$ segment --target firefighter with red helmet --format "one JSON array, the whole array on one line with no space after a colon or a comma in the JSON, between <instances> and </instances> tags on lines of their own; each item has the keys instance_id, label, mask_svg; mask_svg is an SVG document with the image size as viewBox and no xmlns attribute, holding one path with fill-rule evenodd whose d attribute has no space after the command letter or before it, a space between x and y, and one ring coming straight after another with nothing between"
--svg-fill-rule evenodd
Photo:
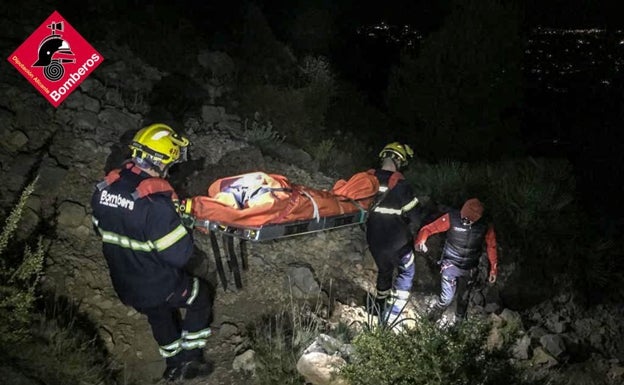
<instances>
[{"instance_id":1,"label":"firefighter with red helmet","mask_svg":"<svg viewBox=\"0 0 624 385\"><path fill-rule=\"evenodd\" d=\"M415 273L413 244L415 235L420 227L422 211L419 202L410 185L404 178L400 171L404 169L414 154L409 145L393 142L386 145L379 153L381 167L373 171L380 185L377 197L369 209L366 227L366 234L368 246L378 268L376 284L376 306L381 312L381 323L394 327L402 320L402 312L409 298Z\"/></svg>"},{"instance_id":2,"label":"firefighter with red helmet","mask_svg":"<svg viewBox=\"0 0 624 385\"><path fill-rule=\"evenodd\" d=\"M458 323L466 318L469 298L472 287L476 280L480 258L484 244L489 262L489 274L488 281L492 284L496 282L498 261L496 237L494 227L483 218L484 206L477 198L467 199L460 210L452 210L441 216L431 223L422 227L418 234L415 244L416 249L423 252L427 252L426 240L435 233L447 232L440 262L441 268L441 293L428 315L431 320L437 320L457 296L455 319Z\"/></svg>"},{"instance_id":3,"label":"firefighter with red helmet","mask_svg":"<svg viewBox=\"0 0 624 385\"><path fill-rule=\"evenodd\" d=\"M168 381L175 381L182 378L191 378L206 371L206 365L203 359L203 349L211 332L209 325L211 321L213 292L207 282L188 274L184 268L194 252L192 233L184 226L176 207L177 195L166 179L170 166L185 160L189 141L165 124L153 124L138 131L131 144L132 158L119 169L110 172L103 181L98 184L91 201L94 227L103 240L103 252L108 265L113 286L121 301L146 315L161 355L166 359L166 368L162 378ZM185 316L181 317L180 308L185 308Z\"/></svg>"}]
</instances>

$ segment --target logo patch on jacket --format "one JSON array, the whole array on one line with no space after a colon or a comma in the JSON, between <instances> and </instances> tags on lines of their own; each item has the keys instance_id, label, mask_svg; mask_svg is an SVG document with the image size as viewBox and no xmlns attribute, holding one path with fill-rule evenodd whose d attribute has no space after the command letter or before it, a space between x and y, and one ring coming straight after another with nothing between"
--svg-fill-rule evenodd
<instances>
[{"instance_id":1,"label":"logo patch on jacket","mask_svg":"<svg viewBox=\"0 0 624 385\"><path fill-rule=\"evenodd\" d=\"M117 208L122 208L130 210L133 210L134 206L134 201L125 198L119 194L111 194L104 190L103 190L99 200L99 204L110 207Z\"/></svg>"}]
</instances>

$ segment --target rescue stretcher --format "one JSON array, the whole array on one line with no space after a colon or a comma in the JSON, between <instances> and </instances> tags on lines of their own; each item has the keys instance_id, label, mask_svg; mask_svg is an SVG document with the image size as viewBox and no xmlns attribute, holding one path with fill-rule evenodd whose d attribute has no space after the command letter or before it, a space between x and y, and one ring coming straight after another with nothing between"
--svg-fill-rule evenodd
<instances>
[{"instance_id":1,"label":"rescue stretcher","mask_svg":"<svg viewBox=\"0 0 624 385\"><path fill-rule=\"evenodd\" d=\"M196 196L187 200L181 209L195 219L194 227L201 231L209 233L219 275L225 290L227 286L217 236L221 235L224 250L231 271L233 272L237 289L242 287L239 265L234 243L235 238L239 239L239 250L243 270L247 267L245 241L260 242L279 239L349 226L359 225L365 222L368 208L372 203L379 189L379 183L372 171L355 173L349 180L338 180L330 190L320 190L292 183L282 175L256 172L218 179L210 185L206 195Z\"/></svg>"}]
</instances>

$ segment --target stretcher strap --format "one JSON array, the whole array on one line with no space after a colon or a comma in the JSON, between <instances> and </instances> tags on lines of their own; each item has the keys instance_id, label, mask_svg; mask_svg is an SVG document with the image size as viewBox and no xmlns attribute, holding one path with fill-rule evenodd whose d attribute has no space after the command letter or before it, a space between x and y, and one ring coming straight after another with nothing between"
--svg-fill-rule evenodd
<instances>
[{"instance_id":1,"label":"stretcher strap","mask_svg":"<svg viewBox=\"0 0 624 385\"><path fill-rule=\"evenodd\" d=\"M313 206L313 218L316 219L317 224L320 220L320 216L317 202L314 199L307 191L303 190L302 189L301 193L310 199Z\"/></svg>"},{"instance_id":2,"label":"stretcher strap","mask_svg":"<svg viewBox=\"0 0 624 385\"><path fill-rule=\"evenodd\" d=\"M372 199L376 194L376 193L368 197L361 198L357 200L351 198L346 196L340 195L339 196L343 202L348 201L358 208L360 215L359 222L364 222L367 214L367 208L362 205L359 201L370 199Z\"/></svg>"}]
</instances>

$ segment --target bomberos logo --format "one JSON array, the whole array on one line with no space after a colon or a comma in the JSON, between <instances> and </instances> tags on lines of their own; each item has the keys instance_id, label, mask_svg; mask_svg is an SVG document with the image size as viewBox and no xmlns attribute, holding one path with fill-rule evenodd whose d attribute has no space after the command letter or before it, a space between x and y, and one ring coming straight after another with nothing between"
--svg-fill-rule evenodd
<instances>
[{"instance_id":1,"label":"bomberos logo","mask_svg":"<svg viewBox=\"0 0 624 385\"><path fill-rule=\"evenodd\" d=\"M107 190L103 190L101 194L99 204L115 208L122 208L130 210L133 210L134 206L134 201L125 198L119 194L110 194Z\"/></svg>"},{"instance_id":2,"label":"bomberos logo","mask_svg":"<svg viewBox=\"0 0 624 385\"><path fill-rule=\"evenodd\" d=\"M103 57L56 11L48 18L8 59L9 61L47 100L56 107L72 92L76 89L81 82L103 61Z\"/></svg>"}]
</instances>

